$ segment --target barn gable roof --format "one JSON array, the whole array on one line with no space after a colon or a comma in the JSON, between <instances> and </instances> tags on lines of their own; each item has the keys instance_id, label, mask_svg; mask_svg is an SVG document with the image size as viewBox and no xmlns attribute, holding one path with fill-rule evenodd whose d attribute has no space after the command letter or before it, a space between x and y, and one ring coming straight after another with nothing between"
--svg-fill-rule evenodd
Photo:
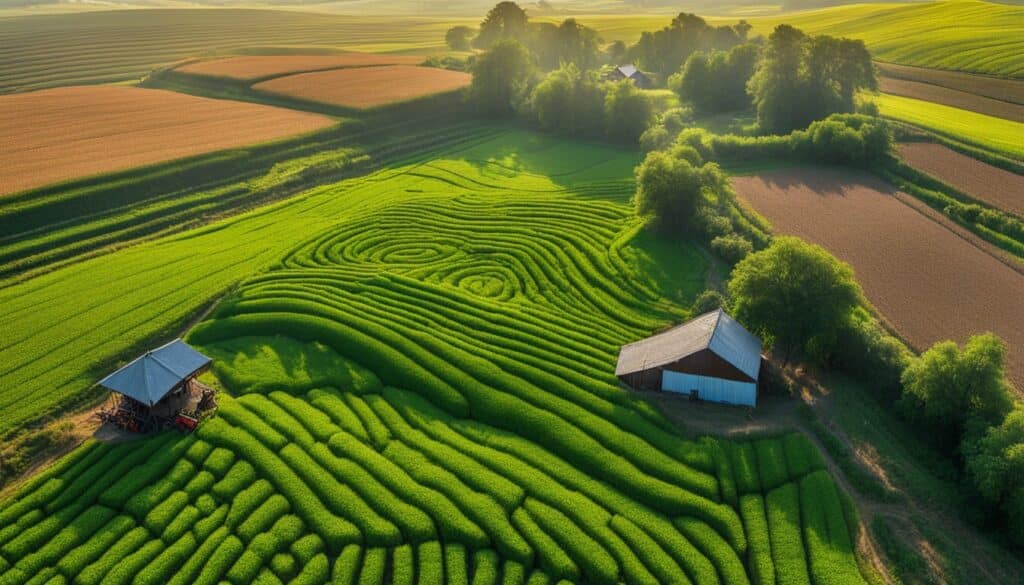
<instances>
[{"instance_id":1,"label":"barn gable roof","mask_svg":"<svg viewBox=\"0 0 1024 585\"><path fill-rule=\"evenodd\" d=\"M720 308L649 338L622 346L616 371L617 377L667 365L704 350L710 350L753 380L758 378L760 366L761 341Z\"/></svg>"},{"instance_id":2,"label":"barn gable roof","mask_svg":"<svg viewBox=\"0 0 1024 585\"><path fill-rule=\"evenodd\" d=\"M627 78L630 78L639 71L634 65L630 64L617 67L618 71Z\"/></svg>"},{"instance_id":3,"label":"barn gable roof","mask_svg":"<svg viewBox=\"0 0 1024 585\"><path fill-rule=\"evenodd\" d=\"M132 398L150 406L155 405L173 388L196 373L210 363L211 359L195 350L178 338L173 341L146 353L100 381L99 385Z\"/></svg>"}]
</instances>

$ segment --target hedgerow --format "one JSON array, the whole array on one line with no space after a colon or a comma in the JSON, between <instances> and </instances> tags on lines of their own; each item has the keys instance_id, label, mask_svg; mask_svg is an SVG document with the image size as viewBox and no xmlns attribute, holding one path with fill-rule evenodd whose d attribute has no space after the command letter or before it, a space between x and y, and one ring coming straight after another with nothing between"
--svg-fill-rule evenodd
<instances>
[{"instance_id":1,"label":"hedgerow","mask_svg":"<svg viewBox=\"0 0 1024 585\"><path fill-rule=\"evenodd\" d=\"M716 532L707 530L706 525L701 522L691 518L681 518L674 521L681 530L710 561L724 582L731 584L749 584L745 568L736 551Z\"/></svg>"},{"instance_id":2,"label":"hedgerow","mask_svg":"<svg viewBox=\"0 0 1024 585\"><path fill-rule=\"evenodd\" d=\"M354 585L359 573L362 552L362 548L359 545L353 544L345 547L339 554L334 563L331 580L331 585Z\"/></svg>"},{"instance_id":3,"label":"hedgerow","mask_svg":"<svg viewBox=\"0 0 1024 585\"><path fill-rule=\"evenodd\" d=\"M410 545L405 544L392 549L391 555L391 581L392 585L414 585L415 581L415 574L414 551Z\"/></svg>"},{"instance_id":4,"label":"hedgerow","mask_svg":"<svg viewBox=\"0 0 1024 585\"><path fill-rule=\"evenodd\" d=\"M573 580L580 578L579 568L556 541L535 522L525 508L518 508L511 516L512 522L537 553L539 565L552 575Z\"/></svg>"},{"instance_id":5,"label":"hedgerow","mask_svg":"<svg viewBox=\"0 0 1024 585\"><path fill-rule=\"evenodd\" d=\"M445 543L443 548L444 562L447 583L450 585L469 585L469 569L468 560L466 549L463 545L455 543Z\"/></svg>"},{"instance_id":6,"label":"hedgerow","mask_svg":"<svg viewBox=\"0 0 1024 585\"><path fill-rule=\"evenodd\" d=\"M772 557L772 551L764 499L760 494L748 494L741 497L740 502L740 507L749 546L748 569L752 585L775 585L775 572Z\"/></svg>"},{"instance_id":7,"label":"hedgerow","mask_svg":"<svg viewBox=\"0 0 1024 585\"><path fill-rule=\"evenodd\" d=\"M245 541L250 541L258 534L268 529L278 520L290 511L290 506L287 500L279 494L273 494L267 498L243 521L237 525L237 534ZM231 518L229 513L229 523Z\"/></svg>"},{"instance_id":8,"label":"hedgerow","mask_svg":"<svg viewBox=\"0 0 1024 585\"><path fill-rule=\"evenodd\" d=\"M500 570L498 555L493 550L483 549L475 552L472 561L472 578L471 585L498 585Z\"/></svg>"},{"instance_id":9,"label":"hedgerow","mask_svg":"<svg viewBox=\"0 0 1024 585\"><path fill-rule=\"evenodd\" d=\"M377 585L384 582L388 552L386 548L374 547L365 549L361 568L358 581L358 585Z\"/></svg>"},{"instance_id":10,"label":"hedgerow","mask_svg":"<svg viewBox=\"0 0 1024 585\"><path fill-rule=\"evenodd\" d=\"M796 483L788 483L767 493L765 501L773 562L778 583L801 585L810 585L810 580L801 530L799 492Z\"/></svg>"},{"instance_id":11,"label":"hedgerow","mask_svg":"<svg viewBox=\"0 0 1024 585\"><path fill-rule=\"evenodd\" d=\"M109 548L129 531L134 526L134 522L129 516L119 515L104 524L100 529L93 532L94 536L86 540L59 560L56 565L59 571L64 574L79 574L89 565L101 557Z\"/></svg>"},{"instance_id":12,"label":"hedgerow","mask_svg":"<svg viewBox=\"0 0 1024 585\"><path fill-rule=\"evenodd\" d=\"M802 522L811 575L815 583L829 582L830 583L863 585L865 582L859 571L853 552L853 547L838 495L833 480L823 471L816 471L803 478L799 485Z\"/></svg>"},{"instance_id":13,"label":"hedgerow","mask_svg":"<svg viewBox=\"0 0 1024 585\"><path fill-rule=\"evenodd\" d=\"M165 549L151 562L140 571L133 581L134 585L163 585L169 582L170 578L179 571L198 547L198 542L192 533L186 532L176 541Z\"/></svg>"},{"instance_id":14,"label":"hedgerow","mask_svg":"<svg viewBox=\"0 0 1024 585\"><path fill-rule=\"evenodd\" d=\"M756 440L753 445L757 456L758 473L763 491L772 490L789 480L790 474L787 468L784 450L779 439L771 438Z\"/></svg>"},{"instance_id":15,"label":"hedgerow","mask_svg":"<svg viewBox=\"0 0 1024 585\"><path fill-rule=\"evenodd\" d=\"M428 541L420 544L417 548L417 581L418 585L428 585L444 582L445 569L444 564L444 559L441 542L435 541Z\"/></svg>"},{"instance_id":16,"label":"hedgerow","mask_svg":"<svg viewBox=\"0 0 1024 585\"><path fill-rule=\"evenodd\" d=\"M347 404L342 400L337 392L323 389L315 389L306 394L311 404L330 418L338 426L345 431L363 442L369 442L370 437L359 418Z\"/></svg>"},{"instance_id":17,"label":"hedgerow","mask_svg":"<svg viewBox=\"0 0 1024 585\"><path fill-rule=\"evenodd\" d=\"M319 585L327 582L330 574L330 564L326 555L321 553L317 555L305 563L298 575L290 582L290 585Z\"/></svg>"}]
</instances>

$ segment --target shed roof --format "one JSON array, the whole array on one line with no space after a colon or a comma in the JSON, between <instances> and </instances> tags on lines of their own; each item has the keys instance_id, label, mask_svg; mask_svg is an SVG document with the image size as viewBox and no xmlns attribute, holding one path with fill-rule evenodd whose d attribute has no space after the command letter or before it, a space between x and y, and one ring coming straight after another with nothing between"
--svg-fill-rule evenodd
<instances>
[{"instance_id":1,"label":"shed roof","mask_svg":"<svg viewBox=\"0 0 1024 585\"><path fill-rule=\"evenodd\" d=\"M157 403L173 388L196 373L210 363L211 359L192 348L178 338L170 343L148 352L101 380L99 385L151 406Z\"/></svg>"},{"instance_id":2,"label":"shed roof","mask_svg":"<svg viewBox=\"0 0 1024 585\"><path fill-rule=\"evenodd\" d=\"M629 78L638 72L638 70L634 65L630 64L617 67L617 70L626 77Z\"/></svg>"},{"instance_id":3,"label":"shed roof","mask_svg":"<svg viewBox=\"0 0 1024 585\"><path fill-rule=\"evenodd\" d=\"M703 350L708 349L754 380L758 378L760 366L761 341L720 308L649 338L622 346L616 371L617 376L634 373L671 364Z\"/></svg>"}]
</instances>

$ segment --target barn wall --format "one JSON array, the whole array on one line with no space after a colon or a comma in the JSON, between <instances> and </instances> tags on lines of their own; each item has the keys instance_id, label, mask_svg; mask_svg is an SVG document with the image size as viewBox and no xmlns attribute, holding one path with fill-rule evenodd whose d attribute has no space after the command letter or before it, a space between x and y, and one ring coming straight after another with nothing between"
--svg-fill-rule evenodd
<instances>
[{"instance_id":1,"label":"barn wall","mask_svg":"<svg viewBox=\"0 0 1024 585\"><path fill-rule=\"evenodd\" d=\"M663 367L676 372L743 382L753 382L754 380L744 373L709 349L704 349Z\"/></svg>"},{"instance_id":2,"label":"barn wall","mask_svg":"<svg viewBox=\"0 0 1024 585\"><path fill-rule=\"evenodd\" d=\"M662 389L666 391L689 394L691 390L697 390L700 399L715 402L739 405L756 406L757 389L755 382L743 382L680 372L664 370L662 378Z\"/></svg>"}]
</instances>

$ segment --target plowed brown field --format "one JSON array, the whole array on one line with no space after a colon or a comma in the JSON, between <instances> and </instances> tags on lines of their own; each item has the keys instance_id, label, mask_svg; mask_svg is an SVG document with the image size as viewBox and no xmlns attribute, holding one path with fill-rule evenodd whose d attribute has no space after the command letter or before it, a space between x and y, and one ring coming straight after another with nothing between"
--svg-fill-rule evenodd
<instances>
[{"instance_id":1,"label":"plowed brown field","mask_svg":"<svg viewBox=\"0 0 1024 585\"><path fill-rule=\"evenodd\" d=\"M409 100L433 94L447 92L466 87L471 83L471 74L435 68L408 66L387 66L331 70L280 77L254 85L254 89L316 102L358 109L375 107Z\"/></svg>"},{"instance_id":2,"label":"plowed brown field","mask_svg":"<svg viewBox=\"0 0 1024 585\"><path fill-rule=\"evenodd\" d=\"M880 90L885 93L918 99L932 102L1018 122L1024 122L1024 105L999 100L945 87L920 82L882 77L880 81Z\"/></svg>"},{"instance_id":3,"label":"plowed brown field","mask_svg":"<svg viewBox=\"0 0 1024 585\"><path fill-rule=\"evenodd\" d=\"M957 152L940 144L915 142L898 145L899 154L906 163L947 183L974 198L1000 209L1024 217L1024 176L992 166Z\"/></svg>"},{"instance_id":4,"label":"plowed brown field","mask_svg":"<svg viewBox=\"0 0 1024 585\"><path fill-rule=\"evenodd\" d=\"M362 53L355 52L335 55L290 55L268 56L238 56L195 62L179 67L178 71L191 74L249 81L289 74L352 67L395 65L416 65L424 61L424 57L415 55L397 55Z\"/></svg>"},{"instance_id":5,"label":"plowed brown field","mask_svg":"<svg viewBox=\"0 0 1024 585\"><path fill-rule=\"evenodd\" d=\"M0 96L0 126L3 137L0 141L0 195L58 182L297 135L334 125L336 121L325 116L248 103L203 98L166 91L118 86L84 86Z\"/></svg>"},{"instance_id":6,"label":"plowed brown field","mask_svg":"<svg viewBox=\"0 0 1024 585\"><path fill-rule=\"evenodd\" d=\"M740 197L771 221L777 233L792 234L821 245L852 266L869 299L915 349L923 349L937 340L952 339L962 342L973 333L993 330L1008 346L1008 374L1019 390L1024 388L1024 276L935 221L897 200L891 186L869 175L831 170L799 168L764 173L756 176L733 178L733 183Z\"/></svg>"}]
</instances>

